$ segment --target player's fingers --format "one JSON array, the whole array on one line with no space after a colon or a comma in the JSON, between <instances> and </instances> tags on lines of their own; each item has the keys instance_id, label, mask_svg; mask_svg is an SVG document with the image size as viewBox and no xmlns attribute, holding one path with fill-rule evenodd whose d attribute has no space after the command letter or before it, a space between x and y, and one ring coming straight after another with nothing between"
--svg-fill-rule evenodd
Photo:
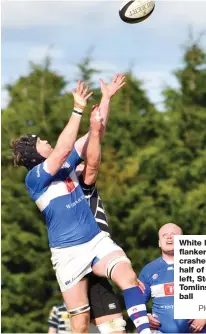
<instances>
[{"instance_id":1,"label":"player's fingers","mask_svg":"<svg viewBox=\"0 0 206 334\"><path fill-rule=\"evenodd\" d=\"M197 331L198 326L197 326L194 324L192 324L191 327L193 333L196 333Z\"/></svg>"},{"instance_id":2,"label":"player's fingers","mask_svg":"<svg viewBox=\"0 0 206 334\"><path fill-rule=\"evenodd\" d=\"M143 294L145 290L145 287L143 283L138 279L137 280L137 284L142 292Z\"/></svg>"},{"instance_id":3,"label":"player's fingers","mask_svg":"<svg viewBox=\"0 0 206 334\"><path fill-rule=\"evenodd\" d=\"M153 318L151 320L151 324L159 326L160 324L160 323L157 319Z\"/></svg>"},{"instance_id":4,"label":"player's fingers","mask_svg":"<svg viewBox=\"0 0 206 334\"><path fill-rule=\"evenodd\" d=\"M91 92L84 97L86 100L93 94L93 93L94 92Z\"/></svg>"},{"instance_id":5,"label":"player's fingers","mask_svg":"<svg viewBox=\"0 0 206 334\"><path fill-rule=\"evenodd\" d=\"M105 83L103 79L101 78L99 78L100 84L101 85L105 85Z\"/></svg>"},{"instance_id":6,"label":"player's fingers","mask_svg":"<svg viewBox=\"0 0 206 334\"><path fill-rule=\"evenodd\" d=\"M84 90L84 82L81 82L80 85L79 90L79 94L82 94Z\"/></svg>"},{"instance_id":7,"label":"player's fingers","mask_svg":"<svg viewBox=\"0 0 206 334\"><path fill-rule=\"evenodd\" d=\"M150 323L150 328L152 329L156 329L160 326L159 325Z\"/></svg>"},{"instance_id":8,"label":"player's fingers","mask_svg":"<svg viewBox=\"0 0 206 334\"><path fill-rule=\"evenodd\" d=\"M125 79L125 75L120 75L117 80L117 82L121 84L124 80Z\"/></svg>"},{"instance_id":9,"label":"player's fingers","mask_svg":"<svg viewBox=\"0 0 206 334\"><path fill-rule=\"evenodd\" d=\"M196 332L198 333L201 332L202 328L201 324L200 326L199 324L196 328Z\"/></svg>"},{"instance_id":10,"label":"player's fingers","mask_svg":"<svg viewBox=\"0 0 206 334\"><path fill-rule=\"evenodd\" d=\"M154 314L152 315L150 315L150 320L153 325L155 325L159 326L160 324L159 320L156 319L158 316Z\"/></svg>"},{"instance_id":11,"label":"player's fingers","mask_svg":"<svg viewBox=\"0 0 206 334\"><path fill-rule=\"evenodd\" d=\"M98 105L96 103L94 106L93 104L91 111L92 113L97 109Z\"/></svg>"},{"instance_id":12,"label":"player's fingers","mask_svg":"<svg viewBox=\"0 0 206 334\"><path fill-rule=\"evenodd\" d=\"M86 98L85 97L87 93L89 88L88 85L87 85L85 89L84 89L82 94L82 98Z\"/></svg>"},{"instance_id":13,"label":"player's fingers","mask_svg":"<svg viewBox=\"0 0 206 334\"><path fill-rule=\"evenodd\" d=\"M81 81L79 80L78 79L76 91L79 92L80 85Z\"/></svg>"},{"instance_id":14,"label":"player's fingers","mask_svg":"<svg viewBox=\"0 0 206 334\"><path fill-rule=\"evenodd\" d=\"M126 83L127 82L123 82L123 83L119 85L119 88L123 87Z\"/></svg>"},{"instance_id":15,"label":"player's fingers","mask_svg":"<svg viewBox=\"0 0 206 334\"><path fill-rule=\"evenodd\" d=\"M119 73L117 73L113 78L112 83L116 83L117 79L119 75Z\"/></svg>"}]
</instances>

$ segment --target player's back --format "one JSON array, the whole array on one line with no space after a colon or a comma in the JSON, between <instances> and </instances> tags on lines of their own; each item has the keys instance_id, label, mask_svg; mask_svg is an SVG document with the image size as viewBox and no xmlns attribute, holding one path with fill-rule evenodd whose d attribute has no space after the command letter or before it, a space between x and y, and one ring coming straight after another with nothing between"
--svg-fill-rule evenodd
<instances>
[{"instance_id":1,"label":"player's back","mask_svg":"<svg viewBox=\"0 0 206 334\"><path fill-rule=\"evenodd\" d=\"M54 176L49 174L46 162L34 167L27 175L26 180L26 185L32 198L36 203L45 218L47 226L50 247L68 247L78 245L89 241L95 237L100 231L100 230L93 216L80 186L71 162L71 159L64 163L58 173Z\"/></svg>"},{"instance_id":2,"label":"player's back","mask_svg":"<svg viewBox=\"0 0 206 334\"><path fill-rule=\"evenodd\" d=\"M139 279L145 283L146 287L146 297L147 301L152 296L152 314L156 314L161 325L160 324L159 331L167 333L184 333L188 332L189 326L186 320L175 320L174 317L174 267L173 263L167 263L160 257L153 261L144 267L140 274Z\"/></svg>"}]
</instances>

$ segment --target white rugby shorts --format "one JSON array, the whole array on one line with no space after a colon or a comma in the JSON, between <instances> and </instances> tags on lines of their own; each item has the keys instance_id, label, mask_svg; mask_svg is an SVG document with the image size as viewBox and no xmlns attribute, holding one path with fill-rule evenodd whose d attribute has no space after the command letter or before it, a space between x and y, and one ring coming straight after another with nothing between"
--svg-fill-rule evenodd
<instances>
[{"instance_id":1,"label":"white rugby shorts","mask_svg":"<svg viewBox=\"0 0 206 334\"><path fill-rule=\"evenodd\" d=\"M92 271L92 263L95 258L97 258L100 260L107 255L114 251L122 250L106 233L101 232L90 241L86 243L79 245L69 247L61 248L51 248L51 252L52 256L51 259L61 291L64 292L66 291L77 283L86 275Z\"/></svg>"}]
</instances>

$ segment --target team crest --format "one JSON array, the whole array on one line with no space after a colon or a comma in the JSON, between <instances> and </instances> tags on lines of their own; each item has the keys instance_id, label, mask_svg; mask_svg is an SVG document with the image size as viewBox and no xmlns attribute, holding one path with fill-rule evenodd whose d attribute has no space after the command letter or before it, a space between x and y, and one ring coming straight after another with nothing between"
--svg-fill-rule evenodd
<instances>
[{"instance_id":1,"label":"team crest","mask_svg":"<svg viewBox=\"0 0 206 334\"><path fill-rule=\"evenodd\" d=\"M156 280L158 278L158 274L153 274L152 279Z\"/></svg>"}]
</instances>

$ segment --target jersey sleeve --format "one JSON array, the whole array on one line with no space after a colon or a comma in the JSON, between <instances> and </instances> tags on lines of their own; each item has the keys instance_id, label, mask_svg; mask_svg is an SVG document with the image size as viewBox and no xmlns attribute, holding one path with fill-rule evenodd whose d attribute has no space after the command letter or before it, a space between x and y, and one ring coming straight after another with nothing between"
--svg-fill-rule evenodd
<instances>
[{"instance_id":1,"label":"jersey sleeve","mask_svg":"<svg viewBox=\"0 0 206 334\"><path fill-rule=\"evenodd\" d=\"M26 186L31 194L32 195L34 195L36 193L41 193L52 181L53 177L48 171L47 167L47 163L46 161L36 166L30 170L26 177L25 184L26 182Z\"/></svg>"},{"instance_id":2,"label":"jersey sleeve","mask_svg":"<svg viewBox=\"0 0 206 334\"><path fill-rule=\"evenodd\" d=\"M58 327L58 318L57 313L57 309L55 306L53 307L52 308L49 315L48 322L49 327L52 327L57 329Z\"/></svg>"},{"instance_id":3,"label":"jersey sleeve","mask_svg":"<svg viewBox=\"0 0 206 334\"><path fill-rule=\"evenodd\" d=\"M144 294L145 298L145 302L146 304L149 300L151 296L151 290L148 280L147 276L145 271L146 271L144 267L143 269L140 273L140 274L138 278L145 286L145 290Z\"/></svg>"},{"instance_id":4,"label":"jersey sleeve","mask_svg":"<svg viewBox=\"0 0 206 334\"><path fill-rule=\"evenodd\" d=\"M76 149L75 146L72 151L67 158L66 161L72 168L72 169L76 169L76 168L83 160L83 159Z\"/></svg>"},{"instance_id":5,"label":"jersey sleeve","mask_svg":"<svg viewBox=\"0 0 206 334\"><path fill-rule=\"evenodd\" d=\"M90 185L85 184L83 179L83 175L81 173L78 178L79 178L79 183L84 193L86 193L88 195L92 195L93 192L96 186L96 183L94 183Z\"/></svg>"}]
</instances>

